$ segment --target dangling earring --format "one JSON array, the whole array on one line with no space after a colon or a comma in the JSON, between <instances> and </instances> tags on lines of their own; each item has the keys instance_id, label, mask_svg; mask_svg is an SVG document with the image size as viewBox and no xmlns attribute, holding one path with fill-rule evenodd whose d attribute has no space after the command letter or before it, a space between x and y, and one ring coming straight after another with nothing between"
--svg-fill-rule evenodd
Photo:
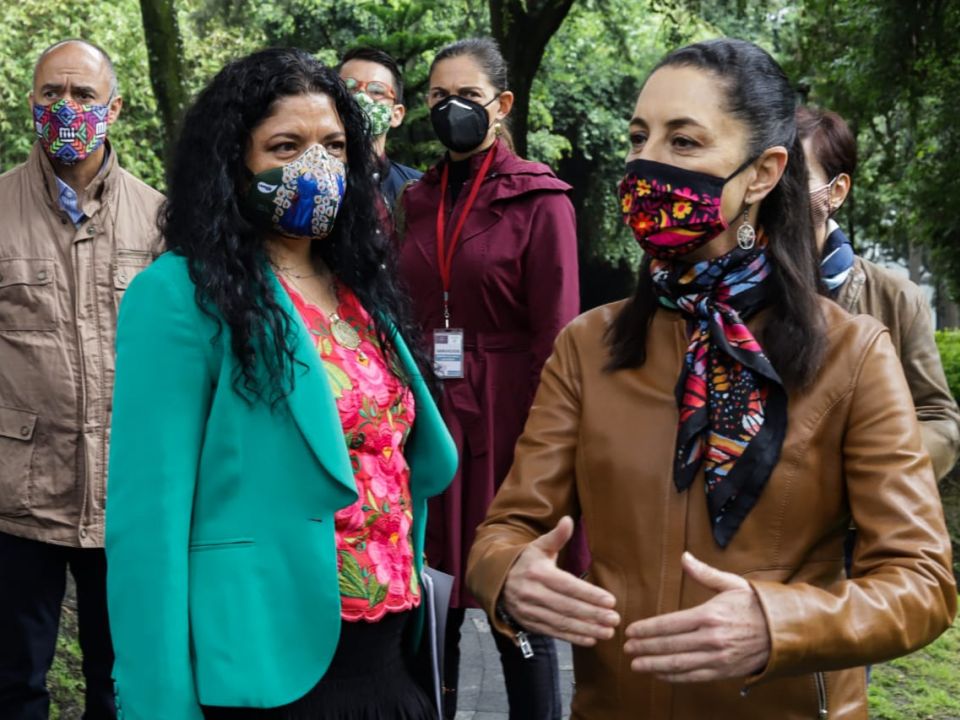
<instances>
[{"instance_id":1,"label":"dangling earring","mask_svg":"<svg viewBox=\"0 0 960 720\"><path fill-rule=\"evenodd\" d=\"M754 228L749 222L748 214L749 206L744 209L742 224L738 227L736 235L738 246L743 250L750 250L754 248L756 240L756 233Z\"/></svg>"},{"instance_id":2,"label":"dangling earring","mask_svg":"<svg viewBox=\"0 0 960 720\"><path fill-rule=\"evenodd\" d=\"M502 126L501 121L497 120L494 125L495 135L498 137L500 137L502 133Z\"/></svg>"}]
</instances>

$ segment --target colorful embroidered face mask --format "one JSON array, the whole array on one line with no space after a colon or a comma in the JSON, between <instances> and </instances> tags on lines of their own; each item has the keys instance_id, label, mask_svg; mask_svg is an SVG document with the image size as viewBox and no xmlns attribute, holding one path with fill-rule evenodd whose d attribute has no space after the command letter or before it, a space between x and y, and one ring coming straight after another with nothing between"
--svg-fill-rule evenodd
<instances>
[{"instance_id":1,"label":"colorful embroidered face mask","mask_svg":"<svg viewBox=\"0 0 960 720\"><path fill-rule=\"evenodd\" d=\"M371 132L374 137L378 137L384 134L389 130L393 109L391 105L387 105L383 103L374 101L364 92L355 92L354 98L366 115L370 123Z\"/></svg>"},{"instance_id":2,"label":"colorful embroidered face mask","mask_svg":"<svg viewBox=\"0 0 960 720\"><path fill-rule=\"evenodd\" d=\"M618 188L624 222L631 227L639 244L652 257L667 259L684 255L704 245L728 228L728 223L721 213L721 198L724 185L754 161L750 159L725 179L666 164L640 159L627 163L625 175Z\"/></svg>"},{"instance_id":3,"label":"colorful embroidered face mask","mask_svg":"<svg viewBox=\"0 0 960 720\"><path fill-rule=\"evenodd\" d=\"M99 148L107 137L109 105L82 105L68 98L63 98L48 106L34 103L33 112L36 133L45 152L50 158L66 165L72 165L83 160Z\"/></svg>"},{"instance_id":4,"label":"colorful embroidered face mask","mask_svg":"<svg viewBox=\"0 0 960 720\"><path fill-rule=\"evenodd\" d=\"M346 190L346 168L343 162L329 155L322 145L314 145L293 161L280 167L270 169L252 176L243 204L249 220L265 231L273 231L288 236L323 240L332 230Z\"/></svg>"}]
</instances>

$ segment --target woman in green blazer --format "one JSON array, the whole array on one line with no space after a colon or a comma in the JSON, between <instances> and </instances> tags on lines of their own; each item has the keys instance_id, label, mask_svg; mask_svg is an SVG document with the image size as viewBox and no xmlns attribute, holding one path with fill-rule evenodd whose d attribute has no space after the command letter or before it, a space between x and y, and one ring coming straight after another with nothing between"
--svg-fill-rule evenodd
<instances>
[{"instance_id":1,"label":"woman in green blazer","mask_svg":"<svg viewBox=\"0 0 960 720\"><path fill-rule=\"evenodd\" d=\"M211 81L186 116L169 173L169 200L162 222L169 251L130 284L120 310L107 513L108 593L118 704L124 718L139 720L199 720L203 718L428 718L435 711L410 674L406 638L416 640L422 607L419 584L427 498L444 491L456 468L456 452L424 379L430 372L394 281L392 259L380 233L368 127L361 111L334 73L299 50L267 50L229 64Z\"/></svg>"}]
</instances>

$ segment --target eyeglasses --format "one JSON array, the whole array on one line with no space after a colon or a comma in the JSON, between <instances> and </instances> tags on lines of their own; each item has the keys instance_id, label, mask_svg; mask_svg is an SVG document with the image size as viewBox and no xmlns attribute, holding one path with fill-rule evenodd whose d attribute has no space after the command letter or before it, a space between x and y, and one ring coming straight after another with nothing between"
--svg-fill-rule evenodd
<instances>
[{"instance_id":1,"label":"eyeglasses","mask_svg":"<svg viewBox=\"0 0 960 720\"><path fill-rule=\"evenodd\" d=\"M350 93L361 92L365 93L374 101L395 100L396 96L392 88L388 85L379 81L375 81L363 82L351 77L347 77L342 80Z\"/></svg>"}]
</instances>

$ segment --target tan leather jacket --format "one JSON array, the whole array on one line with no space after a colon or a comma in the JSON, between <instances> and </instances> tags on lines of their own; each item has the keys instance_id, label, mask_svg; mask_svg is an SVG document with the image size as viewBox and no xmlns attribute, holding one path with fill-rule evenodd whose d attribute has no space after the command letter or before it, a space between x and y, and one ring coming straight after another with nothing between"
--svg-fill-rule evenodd
<instances>
[{"instance_id":1,"label":"tan leather jacket","mask_svg":"<svg viewBox=\"0 0 960 720\"><path fill-rule=\"evenodd\" d=\"M161 241L155 218L163 197L118 166L115 152L110 152L106 167L77 200L87 217L77 228L59 206L57 185L52 165L36 144L25 163L0 176L0 501L0 532L62 545L99 548L103 543L108 437L114 369L114 345L117 305L129 281L158 254Z\"/></svg>"},{"instance_id":2,"label":"tan leather jacket","mask_svg":"<svg viewBox=\"0 0 960 720\"><path fill-rule=\"evenodd\" d=\"M889 329L895 350L900 358L920 424L923 443L931 457L936 477L941 480L955 465L960 454L960 411L947 383L934 337L928 303L918 286L906 279L858 256L849 277L839 290L837 301L844 309L854 314L868 314L878 319Z\"/></svg>"},{"instance_id":3,"label":"tan leather jacket","mask_svg":"<svg viewBox=\"0 0 960 720\"><path fill-rule=\"evenodd\" d=\"M552 528L563 514L584 517L592 558L588 579L613 593L623 622L613 640L574 651L576 685L572 717L579 720L694 719L782 720L867 718L864 665L907 653L931 641L950 625L957 599L950 558L950 545L929 458L923 450L909 392L887 332L873 318L850 316L829 300L821 300L829 328L829 349L824 367L808 391L789 395L789 423L781 458L759 500L725 551L716 545L711 535L701 477L688 492L678 493L672 481L672 461L678 415L674 391L687 343L686 323L676 312L657 310L646 345L653 350L643 368L605 373L608 356L604 333L623 303L601 307L580 317L563 331L543 372L540 389L516 451L514 465L481 526L470 557L467 584L491 616L509 568L528 542ZM675 686L632 672L623 650L625 626L636 620L694 606L708 600L711 593L683 576L679 560L686 549L710 565L747 577L759 596L772 637L772 653L763 675L741 680ZM845 578L842 545L852 516L860 530L851 580Z\"/></svg>"}]
</instances>

